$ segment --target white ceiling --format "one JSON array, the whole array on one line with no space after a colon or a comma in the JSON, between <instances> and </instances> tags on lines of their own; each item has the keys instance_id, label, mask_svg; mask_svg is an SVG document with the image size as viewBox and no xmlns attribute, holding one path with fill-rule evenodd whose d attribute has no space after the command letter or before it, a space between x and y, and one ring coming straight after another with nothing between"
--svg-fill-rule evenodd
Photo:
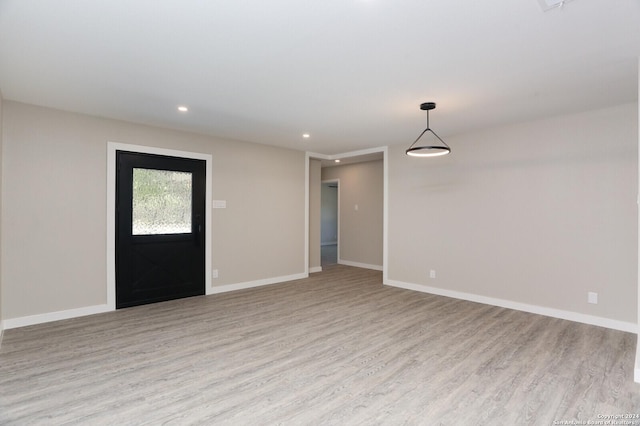
<instances>
[{"instance_id":1,"label":"white ceiling","mask_svg":"<svg viewBox=\"0 0 640 426\"><path fill-rule=\"evenodd\" d=\"M539 0L268 0L0 0L0 88L5 99L241 140L330 154L396 144L409 145L425 126L425 114L418 105L426 101L437 102L437 109L431 112L431 126L442 137L481 128L635 101L638 96L638 58L640 54L640 0L575 0L543 13ZM177 113L178 104L189 105L189 113Z\"/></svg>"}]
</instances>

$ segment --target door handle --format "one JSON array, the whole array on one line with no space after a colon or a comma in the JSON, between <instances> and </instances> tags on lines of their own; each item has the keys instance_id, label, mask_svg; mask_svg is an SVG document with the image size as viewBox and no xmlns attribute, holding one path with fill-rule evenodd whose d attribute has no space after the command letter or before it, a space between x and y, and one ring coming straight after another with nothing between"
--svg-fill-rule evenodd
<instances>
[{"instance_id":1,"label":"door handle","mask_svg":"<svg viewBox=\"0 0 640 426\"><path fill-rule=\"evenodd\" d=\"M197 214L194 218L194 242L196 246L200 246L200 236L202 232L201 216Z\"/></svg>"}]
</instances>

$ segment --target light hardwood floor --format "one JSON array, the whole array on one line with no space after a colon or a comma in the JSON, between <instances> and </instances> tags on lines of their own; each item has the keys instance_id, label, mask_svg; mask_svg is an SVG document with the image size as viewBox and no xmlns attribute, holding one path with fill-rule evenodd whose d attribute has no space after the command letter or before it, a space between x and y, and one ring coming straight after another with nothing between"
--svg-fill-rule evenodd
<instances>
[{"instance_id":1,"label":"light hardwood floor","mask_svg":"<svg viewBox=\"0 0 640 426\"><path fill-rule=\"evenodd\" d=\"M321 246L321 266L324 267L336 264L338 260L337 257L337 244L327 245Z\"/></svg>"},{"instance_id":2,"label":"light hardwood floor","mask_svg":"<svg viewBox=\"0 0 640 426\"><path fill-rule=\"evenodd\" d=\"M0 424L12 425L107 424L354 425L509 425L520 424L553 425L554 421L599 420L598 416L640 413L640 386L632 381L636 337L632 334L500 308L382 286L380 272L335 265L307 279L224 294L173 301L7 331L0 352Z\"/></svg>"}]
</instances>

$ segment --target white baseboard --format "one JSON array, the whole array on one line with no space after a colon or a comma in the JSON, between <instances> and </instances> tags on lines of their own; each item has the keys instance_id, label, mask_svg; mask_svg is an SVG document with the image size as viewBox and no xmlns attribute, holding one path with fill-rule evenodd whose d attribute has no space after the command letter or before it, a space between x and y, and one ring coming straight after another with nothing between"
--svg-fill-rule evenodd
<instances>
[{"instance_id":1,"label":"white baseboard","mask_svg":"<svg viewBox=\"0 0 640 426\"><path fill-rule=\"evenodd\" d=\"M114 310L106 304L102 305L97 305L80 308L35 315L27 316L4 320L4 328L9 329L55 321L73 318L112 311Z\"/></svg>"},{"instance_id":2,"label":"white baseboard","mask_svg":"<svg viewBox=\"0 0 640 426\"><path fill-rule=\"evenodd\" d=\"M1 348L3 336L4 328L4 324L3 320L0 319L0 348Z\"/></svg>"},{"instance_id":3,"label":"white baseboard","mask_svg":"<svg viewBox=\"0 0 640 426\"><path fill-rule=\"evenodd\" d=\"M44 323L73 318L112 311L115 310L106 304L102 305L97 305L80 308L35 315L6 319L2 321L2 326L0 329L0 340L2 335L2 330L22 327ZM305 278L309 275L305 273L297 274L242 283L213 287L210 294L213 294L255 287Z\"/></svg>"},{"instance_id":4,"label":"white baseboard","mask_svg":"<svg viewBox=\"0 0 640 426\"><path fill-rule=\"evenodd\" d=\"M296 274L253 281L246 282L219 286L213 286L208 294L216 294L239 290L257 287L289 281L306 278L309 276L305 273L299 273L301 274Z\"/></svg>"},{"instance_id":5,"label":"white baseboard","mask_svg":"<svg viewBox=\"0 0 640 426\"><path fill-rule=\"evenodd\" d=\"M338 259L338 264L349 266L357 267L361 268L370 269L378 271L383 271L383 266L379 265L375 265L357 262L350 261L341 259Z\"/></svg>"},{"instance_id":6,"label":"white baseboard","mask_svg":"<svg viewBox=\"0 0 640 426\"><path fill-rule=\"evenodd\" d=\"M638 325L634 323L621 321L579 313L517 302L489 297L468 293L438 288L394 280L387 280L383 283L387 285L416 291L480 303L521 311L562 319L618 330L638 334ZM638 374L638 366L639 362L636 359L636 374Z\"/></svg>"},{"instance_id":7,"label":"white baseboard","mask_svg":"<svg viewBox=\"0 0 640 426\"><path fill-rule=\"evenodd\" d=\"M309 269L309 273L313 273L322 272L322 268L321 266L318 266L314 267L310 267Z\"/></svg>"}]
</instances>

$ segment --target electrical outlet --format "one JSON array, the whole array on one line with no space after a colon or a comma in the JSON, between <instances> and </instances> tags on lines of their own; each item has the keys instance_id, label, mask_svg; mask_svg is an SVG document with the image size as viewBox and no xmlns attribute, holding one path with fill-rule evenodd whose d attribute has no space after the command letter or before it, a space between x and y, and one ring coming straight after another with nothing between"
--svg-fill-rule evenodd
<instances>
[{"instance_id":1,"label":"electrical outlet","mask_svg":"<svg viewBox=\"0 0 640 426\"><path fill-rule=\"evenodd\" d=\"M594 292L588 292L588 303L593 304L597 304L598 302L598 293Z\"/></svg>"},{"instance_id":2,"label":"electrical outlet","mask_svg":"<svg viewBox=\"0 0 640 426\"><path fill-rule=\"evenodd\" d=\"M219 277L219 273L217 269L213 269L215 270L212 270L212 278L216 279L217 278Z\"/></svg>"},{"instance_id":3,"label":"electrical outlet","mask_svg":"<svg viewBox=\"0 0 640 426\"><path fill-rule=\"evenodd\" d=\"M432 269L431 271L430 269L430 273L429 275L431 279L435 279L436 277L436 271Z\"/></svg>"}]
</instances>

